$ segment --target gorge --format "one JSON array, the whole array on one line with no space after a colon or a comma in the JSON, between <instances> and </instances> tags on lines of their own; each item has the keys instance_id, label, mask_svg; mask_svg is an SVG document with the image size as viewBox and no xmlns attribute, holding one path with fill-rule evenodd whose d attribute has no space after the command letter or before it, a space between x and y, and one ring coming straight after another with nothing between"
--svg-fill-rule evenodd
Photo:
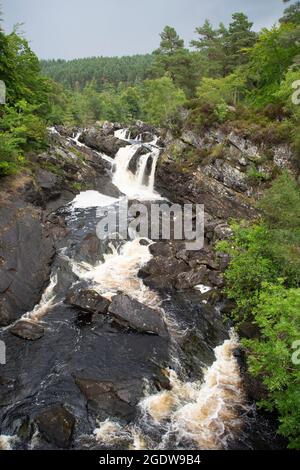
<instances>
[{"instance_id":1,"label":"gorge","mask_svg":"<svg viewBox=\"0 0 300 470\"><path fill-rule=\"evenodd\" d=\"M277 437L272 421L256 410L246 382L238 339L225 315L226 301L222 294L222 265L226 266L226 259L216 257L213 248L215 241L227 237L230 232L225 212L249 215L255 210L240 192L236 191L237 173L233 171L226 183L208 175L202 184L211 185L206 197L205 247L199 252L188 252L183 241L163 240L155 243L136 234L130 240L100 239L96 236L96 226L109 208L118 205L124 196L130 201L178 200L182 175L168 184L169 166L174 164L167 155L170 137L138 121L135 128L125 129L113 123L80 131L58 127L49 129L51 148L39 156L34 180L25 176L15 182L16 186L4 202L1 211L3 234L7 249L2 255L7 283L1 305L1 340L6 344L7 356L6 366L1 366L1 447L9 449L227 449L280 448L281 442ZM182 201L192 202L195 191L204 191L199 183L197 190L192 186L203 173L195 172L195 179L180 193ZM50 163L60 161L61 172L54 174ZM17 254L20 225L25 240ZM74 181L81 181L87 188L74 191ZM238 149L230 143L233 158L241 158ZM32 296L25 302L23 291L29 286ZM6 219L7 211L15 214L9 226ZM28 224L28 217L38 222ZM20 281L25 285L20 292Z\"/></svg>"}]
</instances>

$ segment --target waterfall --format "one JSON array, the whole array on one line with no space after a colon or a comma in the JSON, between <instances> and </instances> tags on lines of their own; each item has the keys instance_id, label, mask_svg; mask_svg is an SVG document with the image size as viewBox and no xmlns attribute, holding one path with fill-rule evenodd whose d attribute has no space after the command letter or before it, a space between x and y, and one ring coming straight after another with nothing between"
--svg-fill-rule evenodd
<instances>
[{"instance_id":1,"label":"waterfall","mask_svg":"<svg viewBox=\"0 0 300 470\"><path fill-rule=\"evenodd\" d=\"M149 154L143 155L141 156L139 162L138 168L136 174L137 183L142 187L145 180L145 176L147 164L148 162L150 156L151 158L151 153L147 153Z\"/></svg>"},{"instance_id":2,"label":"waterfall","mask_svg":"<svg viewBox=\"0 0 300 470\"><path fill-rule=\"evenodd\" d=\"M38 322L42 317L48 313L50 309L54 306L54 301L56 296L54 290L54 289L57 284L57 274L51 274L50 282L43 293L40 302L34 308L31 312L28 312L22 316L22 319L34 322Z\"/></svg>"},{"instance_id":3,"label":"waterfall","mask_svg":"<svg viewBox=\"0 0 300 470\"><path fill-rule=\"evenodd\" d=\"M142 145L135 142L131 145L121 148L118 152L115 158L115 172L113 176L113 182L119 189L122 193L133 199L146 200L153 200L161 198L159 194L154 191L155 173L160 150L156 148L152 148L150 152L139 157L137 172L134 174L130 171L129 167L132 160L141 146ZM149 178L146 177L147 167L147 163L150 158L152 158L152 163L151 172Z\"/></svg>"},{"instance_id":4,"label":"waterfall","mask_svg":"<svg viewBox=\"0 0 300 470\"><path fill-rule=\"evenodd\" d=\"M121 140L129 141L130 139L130 133L128 129L122 129L115 131L114 136L115 134L115 137Z\"/></svg>"},{"instance_id":5,"label":"waterfall","mask_svg":"<svg viewBox=\"0 0 300 470\"><path fill-rule=\"evenodd\" d=\"M18 437L16 436L12 436L0 435L0 451L6 451L13 450L13 445L18 439Z\"/></svg>"},{"instance_id":6,"label":"waterfall","mask_svg":"<svg viewBox=\"0 0 300 470\"><path fill-rule=\"evenodd\" d=\"M242 380L238 364L233 352L238 346L237 337L232 333L231 338L215 349L216 360L205 372L203 382L181 382L174 371L169 371L171 390L147 397L142 401L140 405L144 413L144 420L152 419L156 425L161 425L166 431L160 447L165 449L173 435L178 445L183 440L193 442L199 449L214 450L227 448L228 440L241 431L242 423L241 415L246 412L248 408L242 386Z\"/></svg>"},{"instance_id":7,"label":"waterfall","mask_svg":"<svg viewBox=\"0 0 300 470\"><path fill-rule=\"evenodd\" d=\"M127 242L118 250L112 245L110 245L111 253L104 254L104 262L100 263L96 266L89 265L88 263L77 263L73 262L72 269L76 275L83 280L87 280L92 281L95 290L104 296L110 298L118 292L121 286L124 293L149 306L153 306L157 307L160 303L159 296L144 285L142 280L137 275L140 268L149 261L152 257L147 246L140 243L140 238L135 239Z\"/></svg>"},{"instance_id":8,"label":"waterfall","mask_svg":"<svg viewBox=\"0 0 300 470\"><path fill-rule=\"evenodd\" d=\"M82 132L80 131L79 130L74 138L71 138L71 139L76 145L80 147L84 147L84 144L79 141L79 139L81 136Z\"/></svg>"}]
</instances>

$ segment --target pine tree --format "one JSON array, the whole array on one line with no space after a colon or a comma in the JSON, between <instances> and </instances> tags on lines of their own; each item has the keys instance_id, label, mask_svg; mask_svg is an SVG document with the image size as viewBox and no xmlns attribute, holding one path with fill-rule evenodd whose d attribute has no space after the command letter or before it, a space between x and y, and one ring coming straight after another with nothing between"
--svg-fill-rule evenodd
<instances>
[{"instance_id":1,"label":"pine tree","mask_svg":"<svg viewBox=\"0 0 300 470\"><path fill-rule=\"evenodd\" d=\"M175 85L183 89L189 97L192 95L196 86L196 79L194 63L192 54L184 47L184 40L180 38L175 29L169 26L166 26L160 35L161 39L160 46L154 53L155 59L154 65L152 70L155 77L160 77L167 73L172 79Z\"/></svg>"},{"instance_id":2,"label":"pine tree","mask_svg":"<svg viewBox=\"0 0 300 470\"><path fill-rule=\"evenodd\" d=\"M197 27L195 31L199 36L199 38L191 41L190 45L196 49L200 54L200 63L203 69L204 76L219 77L224 76L224 73L226 58L224 46L224 36L226 33L226 27L221 23L218 29L214 29L208 19L206 20L202 27Z\"/></svg>"},{"instance_id":3,"label":"pine tree","mask_svg":"<svg viewBox=\"0 0 300 470\"><path fill-rule=\"evenodd\" d=\"M225 34L225 47L227 59L226 70L227 73L231 73L235 68L248 62L249 58L247 53L247 49L253 46L257 38L256 33L252 31L253 23L249 21L247 16L242 13L235 13L231 16L233 20L230 24L228 30Z\"/></svg>"}]
</instances>

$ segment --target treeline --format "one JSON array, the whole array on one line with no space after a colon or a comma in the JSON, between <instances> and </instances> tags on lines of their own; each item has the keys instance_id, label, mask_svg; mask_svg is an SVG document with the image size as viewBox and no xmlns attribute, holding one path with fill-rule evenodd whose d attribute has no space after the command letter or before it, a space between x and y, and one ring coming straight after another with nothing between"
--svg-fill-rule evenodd
<instances>
[{"instance_id":1,"label":"treeline","mask_svg":"<svg viewBox=\"0 0 300 470\"><path fill-rule=\"evenodd\" d=\"M83 90L86 85L93 81L96 91L101 91L108 85L112 85L116 87L122 83L129 85L137 83L149 78L149 71L153 63L153 57L150 53L145 55L139 55L119 57L97 57L78 59L69 61L63 60L41 60L42 73L67 88L73 90Z\"/></svg>"}]
</instances>

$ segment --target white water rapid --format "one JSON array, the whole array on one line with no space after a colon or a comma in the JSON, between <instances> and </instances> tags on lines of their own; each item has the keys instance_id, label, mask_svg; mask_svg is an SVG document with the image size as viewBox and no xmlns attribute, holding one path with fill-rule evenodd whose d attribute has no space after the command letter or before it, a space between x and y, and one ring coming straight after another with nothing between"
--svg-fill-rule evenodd
<instances>
[{"instance_id":1,"label":"white water rapid","mask_svg":"<svg viewBox=\"0 0 300 470\"><path fill-rule=\"evenodd\" d=\"M138 143L137 143L121 148L118 152L115 158L115 172L113 176L113 182L123 194L127 195L129 198L143 200L154 200L161 199L161 197L154 189L154 182L156 167L160 151L159 149L154 147L146 154L140 156L138 161L136 173L132 172L129 167L132 160L142 145ZM147 174L148 165L149 161L151 164L151 169L149 174Z\"/></svg>"},{"instance_id":2,"label":"white water rapid","mask_svg":"<svg viewBox=\"0 0 300 470\"><path fill-rule=\"evenodd\" d=\"M239 367L233 353L238 346L238 339L233 333L230 338L215 349L215 362L204 373L203 381L195 382L182 382L174 370L165 370L170 380L171 389L147 396L140 402L141 416L133 426L122 427L118 422L107 420L100 424L94 432L96 440L100 442L116 442L124 439L131 442L131 448L138 450L147 449L157 449L184 448L184 442L195 448L202 450L217 450L226 449L230 440L234 438L242 430L243 422L243 415L249 410L243 390ZM155 442L152 437L154 431L161 436L159 442Z\"/></svg>"}]
</instances>

